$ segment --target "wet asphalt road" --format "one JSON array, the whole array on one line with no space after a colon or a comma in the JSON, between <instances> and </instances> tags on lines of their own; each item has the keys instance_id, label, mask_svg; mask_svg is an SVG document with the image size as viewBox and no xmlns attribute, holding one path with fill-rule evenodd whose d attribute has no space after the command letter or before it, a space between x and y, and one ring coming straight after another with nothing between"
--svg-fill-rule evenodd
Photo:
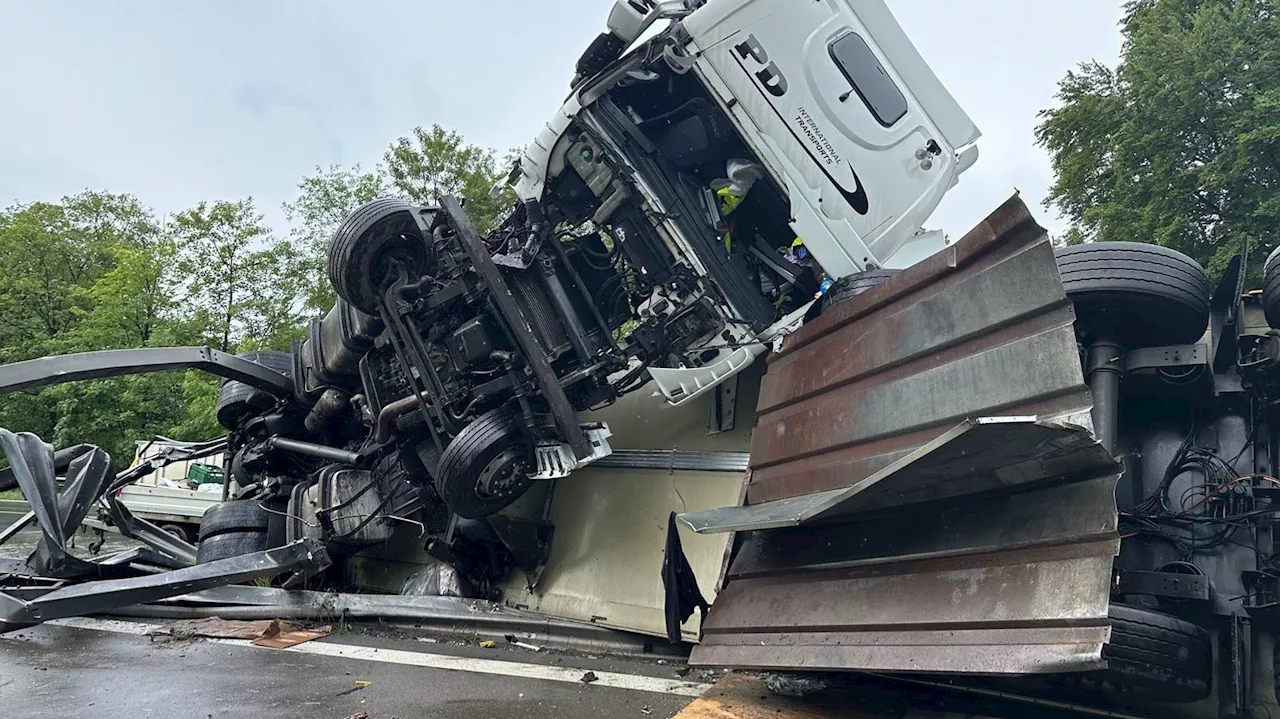
<instances>
[{"instance_id":1,"label":"wet asphalt road","mask_svg":"<svg viewBox=\"0 0 1280 719\"><path fill-rule=\"evenodd\" d=\"M79 717L110 719L206 719L227 717L265 719L345 719L365 711L370 719L433 717L452 719L508 718L671 717L691 700L687 697L661 693L306 654L202 641L153 642L147 637L60 626L44 625L0 636L0 716L27 719ZM387 648L673 678L675 667L647 662L544 652L537 653L488 650L443 641L427 644L406 637L348 634L320 640L348 645ZM25 558L34 548L40 534L26 530L0 548L0 557ZM124 551L135 543L109 532L101 555ZM90 535L79 533L72 553L89 558ZM351 692L357 679L373 682L369 687Z\"/></svg>"},{"instance_id":2,"label":"wet asphalt road","mask_svg":"<svg viewBox=\"0 0 1280 719\"><path fill-rule=\"evenodd\" d=\"M158 644L145 637L58 626L45 625L0 636L0 702L4 716L34 719L80 717L109 719L168 718L345 719L364 711L370 719L437 717L443 719L478 719L486 717L579 718L607 716L614 719L672 716L691 700L687 697L625 689L404 665L189 640ZM671 668L638 663L631 665L596 661L597 670L631 671L654 676L669 674ZM452 647L442 643L426 645L431 653L465 656L480 651L473 647ZM343 636L320 640L351 644L396 645L394 640ZM586 657L560 658L544 651L535 661L593 667ZM489 649L487 657L526 662L531 653L494 653ZM346 693L358 679L373 682L367 688ZM423 650L411 640L399 644Z\"/></svg>"}]
</instances>

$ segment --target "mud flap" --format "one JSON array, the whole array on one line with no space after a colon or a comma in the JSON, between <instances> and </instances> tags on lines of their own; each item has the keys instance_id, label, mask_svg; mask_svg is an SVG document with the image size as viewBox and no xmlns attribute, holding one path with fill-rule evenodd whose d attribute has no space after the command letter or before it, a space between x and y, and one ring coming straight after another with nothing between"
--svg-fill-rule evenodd
<instances>
[{"instance_id":1,"label":"mud flap","mask_svg":"<svg viewBox=\"0 0 1280 719\"><path fill-rule=\"evenodd\" d=\"M1090 402L1080 369L1072 320L1047 236L1015 196L952 247L825 313L795 334L771 358L762 389L743 506L682 514L679 519L697 532L737 532L723 587L703 627L704 637L692 656L692 664L775 669L1007 673L1076 671L1102 667L1101 648L1109 636L1107 613L1112 560L1119 544L1114 493L1119 464L1092 439L1088 416Z\"/></svg>"},{"instance_id":2,"label":"mud flap","mask_svg":"<svg viewBox=\"0 0 1280 719\"><path fill-rule=\"evenodd\" d=\"M681 625L691 617L695 609L701 612L700 620L705 621L710 606L702 594L692 567L683 551L676 523L676 513L672 512L669 517L662 570L664 593L664 612L668 639L673 645L682 642Z\"/></svg>"}]
</instances>

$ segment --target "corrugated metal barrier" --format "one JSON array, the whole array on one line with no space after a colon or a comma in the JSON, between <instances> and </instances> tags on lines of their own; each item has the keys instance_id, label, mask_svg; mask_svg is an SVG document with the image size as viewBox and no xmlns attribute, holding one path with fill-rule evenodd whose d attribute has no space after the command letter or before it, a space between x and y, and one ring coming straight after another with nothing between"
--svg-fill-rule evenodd
<instances>
[{"instance_id":1,"label":"corrugated metal barrier","mask_svg":"<svg viewBox=\"0 0 1280 719\"><path fill-rule=\"evenodd\" d=\"M680 519L697 532L737 532L733 557L693 658L695 664L760 668L1003 673L1053 672L1097 668L1108 633L1107 610L1112 559L1118 547L1114 490L1119 465L1088 434L1089 393L1083 382L1071 312L1046 234L1015 196L956 244L806 324L770 359L759 402L759 419L753 435L745 505L684 514Z\"/></svg>"}]
</instances>

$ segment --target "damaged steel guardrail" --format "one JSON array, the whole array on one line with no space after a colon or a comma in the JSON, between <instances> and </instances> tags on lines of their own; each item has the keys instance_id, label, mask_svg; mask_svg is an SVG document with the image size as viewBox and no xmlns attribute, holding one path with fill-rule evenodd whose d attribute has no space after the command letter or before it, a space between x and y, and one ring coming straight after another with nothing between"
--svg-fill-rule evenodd
<instances>
[{"instance_id":1,"label":"damaged steel guardrail","mask_svg":"<svg viewBox=\"0 0 1280 719\"><path fill-rule=\"evenodd\" d=\"M59 453L35 435L0 429L0 446L10 463L9 474L31 504L31 511L0 532L0 544L34 521L42 533L36 549L12 580L0 584L0 632L28 626L52 619L101 612L231 584L289 573L313 574L330 566L323 542L304 538L286 546L197 565L195 547L131 513L115 496L115 491L172 462L224 451L225 439L169 449L112 478L109 457L102 449L84 445ZM120 533L149 545L91 561L70 554L68 542L94 505L103 501ZM57 476L60 466L67 471L60 491ZM153 567L170 570L154 573Z\"/></svg>"},{"instance_id":2,"label":"damaged steel guardrail","mask_svg":"<svg viewBox=\"0 0 1280 719\"><path fill-rule=\"evenodd\" d=\"M0 590L0 633L34 625L52 619L109 611L116 608L178 596L195 591L274 576L288 572L318 572L329 566L329 559L322 542L311 539L302 539L283 547L206 563L158 574L119 579L101 580L53 588L32 598L24 599Z\"/></svg>"},{"instance_id":3,"label":"damaged steel guardrail","mask_svg":"<svg viewBox=\"0 0 1280 719\"><path fill-rule=\"evenodd\" d=\"M0 366L0 394L69 382L127 375L195 369L243 383L277 396L285 396L293 392L293 384L287 377L249 360L205 347L173 347L97 351L44 357Z\"/></svg>"},{"instance_id":4,"label":"damaged steel guardrail","mask_svg":"<svg viewBox=\"0 0 1280 719\"><path fill-rule=\"evenodd\" d=\"M0 446L9 462L12 475L31 506L30 516L39 526L42 536L28 564L34 574L58 578L100 577L112 574L113 570L75 557L68 552L67 543L95 503L106 491L110 477L110 457L100 449L92 448L69 462L64 489L59 493L55 465L55 455L53 447L31 433L14 433L0 428ZM26 516L14 523L16 527L30 522ZM15 533L7 528L3 533L6 540Z\"/></svg>"},{"instance_id":5,"label":"damaged steel guardrail","mask_svg":"<svg viewBox=\"0 0 1280 719\"><path fill-rule=\"evenodd\" d=\"M149 521L137 517L115 497L116 491L173 462L208 456L225 450L226 438L181 447L171 447L110 479L110 457L100 449L87 445L77 445L70 454L64 451L54 452L51 446L29 433L13 433L0 428L0 446L11 464L7 471L32 506L32 510L0 532L0 544L4 544L34 521L43 533L36 550L27 563L27 570L34 575L66 579L102 578L124 576L129 563L113 557L91 562L73 556L67 550L67 542L97 503L104 503L114 524L122 535L148 545L157 554L135 554L133 560L141 561L160 555L167 557L159 566L189 566L196 563L196 551L194 546L164 531ZM60 467L66 471L67 478L60 491L57 476Z\"/></svg>"}]
</instances>

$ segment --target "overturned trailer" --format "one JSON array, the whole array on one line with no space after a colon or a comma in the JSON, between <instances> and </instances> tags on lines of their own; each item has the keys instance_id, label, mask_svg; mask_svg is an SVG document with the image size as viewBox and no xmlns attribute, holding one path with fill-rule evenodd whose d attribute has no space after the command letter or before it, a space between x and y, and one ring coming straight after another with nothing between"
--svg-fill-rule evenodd
<instances>
[{"instance_id":1,"label":"overturned trailer","mask_svg":"<svg viewBox=\"0 0 1280 719\"><path fill-rule=\"evenodd\" d=\"M216 411L228 437L181 451L174 459L227 452L225 501L207 512L194 546L128 514L113 493L148 467L109 477L101 451L83 447L57 451L28 436L0 435L44 539L0 599L2 628L186 593L196 588L278 574L282 586L341 586L395 559L394 588L425 566L432 590L500 600L547 613L699 642L694 663L773 669L1051 677L1018 690L1069 694L1075 701L1180 702L1203 715L1236 716L1275 702L1271 665L1278 575L1273 560L1276 365L1280 357L1280 267L1269 257L1265 290L1245 293L1243 251L1216 288L1195 262L1166 248L1118 242L1055 250L1016 197L957 242L920 226L976 156L977 129L928 69L880 0L617 2L608 27L580 60L571 96L510 174L521 202L495 231L479 234L452 197L431 208L383 197L348 216L330 244L328 273L340 300L294 350L233 357L198 347L94 353L0 366L0 392L132 372L196 368L224 376ZM97 505L150 550L91 563L68 555L64 538ZM664 472L696 484L653 483ZM78 479L57 490L60 467ZM714 594L710 615L689 619ZM687 418L707 410L711 429Z\"/></svg>"}]
</instances>

